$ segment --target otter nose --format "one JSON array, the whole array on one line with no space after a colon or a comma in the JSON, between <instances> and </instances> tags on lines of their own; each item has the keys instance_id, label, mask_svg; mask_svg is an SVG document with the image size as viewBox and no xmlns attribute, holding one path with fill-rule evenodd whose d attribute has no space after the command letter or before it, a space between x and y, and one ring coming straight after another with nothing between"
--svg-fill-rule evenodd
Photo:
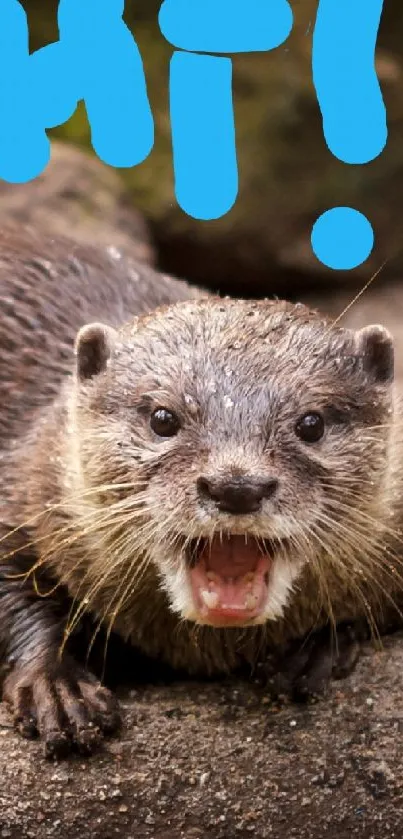
<instances>
[{"instance_id":1,"label":"otter nose","mask_svg":"<svg viewBox=\"0 0 403 839\"><path fill-rule=\"evenodd\" d=\"M235 478L217 479L206 477L198 478L197 487L201 499L214 501L217 507L221 511L239 515L257 512L260 508L263 499L273 496L277 488L278 482L274 479L255 479L243 477Z\"/></svg>"}]
</instances>

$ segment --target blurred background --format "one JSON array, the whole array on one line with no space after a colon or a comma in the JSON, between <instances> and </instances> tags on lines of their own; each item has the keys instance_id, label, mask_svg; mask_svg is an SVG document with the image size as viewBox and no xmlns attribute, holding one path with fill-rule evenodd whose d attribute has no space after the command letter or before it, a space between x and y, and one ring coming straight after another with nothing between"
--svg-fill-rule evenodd
<instances>
[{"instance_id":1,"label":"blurred background","mask_svg":"<svg viewBox=\"0 0 403 839\"><path fill-rule=\"evenodd\" d=\"M234 209L221 220L206 223L192 220L177 207L174 194L168 103L168 64L173 49L165 41L157 26L158 0L126 0L126 20L134 33L144 61L149 94L156 125L156 144L147 162L131 170L112 170L77 154L75 147L91 150L85 108L81 105L68 123L51 132L52 136L73 146L54 146L53 159L45 180L28 186L0 186L0 210L22 217L30 195L31 212L47 215L48 224L54 224L59 206L66 206L65 216L81 233L87 223L92 235L102 238L103 224L115 224L118 241L144 236L138 253L148 259L151 252L135 208L146 217L156 249L156 261L164 269L220 291L258 296L275 293L293 298L346 291L350 296L387 260L376 285L400 278L403 261L402 232L403 166L403 0L385 0L377 53L377 69L388 113L389 142L382 156L366 166L348 166L333 158L324 141L320 113L313 88L311 69L311 42L318 0L290 0L294 15L294 30L286 43L273 52L234 56L234 101L236 118L240 192ZM353 206L366 214L374 226L377 244L368 262L352 272L336 272L325 269L312 254L310 243L311 225L322 211L339 204ZM21 0L29 19L32 50L57 39L57 0Z\"/></svg>"}]
</instances>

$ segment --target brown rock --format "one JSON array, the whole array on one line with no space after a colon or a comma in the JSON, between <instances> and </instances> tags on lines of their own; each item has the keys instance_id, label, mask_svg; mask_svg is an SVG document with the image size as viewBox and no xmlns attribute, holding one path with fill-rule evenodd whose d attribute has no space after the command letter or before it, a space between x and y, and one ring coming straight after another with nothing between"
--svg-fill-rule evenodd
<instances>
[{"instance_id":1,"label":"brown rock","mask_svg":"<svg viewBox=\"0 0 403 839\"><path fill-rule=\"evenodd\" d=\"M127 725L120 739L110 741L103 753L87 761L79 757L58 765L43 762L38 744L24 743L11 730L5 709L0 707L0 836L20 839L63 835L64 839L105 839L117 836L140 839L244 839L252 835L260 839L300 839L401 838L403 825L403 785L401 769L401 742L403 719L403 636L387 639L383 651L368 649L355 674L345 681L334 683L329 696L313 706L286 706L279 710L265 702L265 693L253 685L232 680L222 684L180 684L136 690L135 698L123 697ZM171 713L180 707L181 714Z\"/></svg>"}]
</instances>

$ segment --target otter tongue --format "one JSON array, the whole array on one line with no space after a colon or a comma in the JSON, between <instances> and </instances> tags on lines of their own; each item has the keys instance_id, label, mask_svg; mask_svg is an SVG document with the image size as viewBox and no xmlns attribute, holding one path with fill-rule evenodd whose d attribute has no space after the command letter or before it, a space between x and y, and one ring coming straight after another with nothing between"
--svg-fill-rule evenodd
<instances>
[{"instance_id":1,"label":"otter tongue","mask_svg":"<svg viewBox=\"0 0 403 839\"><path fill-rule=\"evenodd\" d=\"M260 552L256 540L251 538L246 542L244 536L231 536L223 538L217 536L202 549L197 566L191 571L191 583L197 601L201 609L202 615L225 620L233 618L237 621L247 620L258 614L264 601L267 588L265 576L270 566L270 560Z\"/></svg>"}]
</instances>

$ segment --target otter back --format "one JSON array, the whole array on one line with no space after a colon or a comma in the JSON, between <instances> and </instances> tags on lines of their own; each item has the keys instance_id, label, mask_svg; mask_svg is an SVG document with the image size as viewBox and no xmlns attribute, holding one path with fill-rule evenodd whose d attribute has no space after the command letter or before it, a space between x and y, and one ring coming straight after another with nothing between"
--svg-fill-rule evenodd
<instances>
[{"instance_id":1,"label":"otter back","mask_svg":"<svg viewBox=\"0 0 403 839\"><path fill-rule=\"evenodd\" d=\"M0 451L9 445L9 441L27 429L27 424L38 409L52 400L59 389L61 381L71 367L72 346L78 329L87 322L99 320L112 326L120 325L135 315L147 313L160 305L199 296L200 292L187 284L158 273L145 265L126 258L114 247L102 249L72 242L67 239L44 237L31 230L11 227L0 230L0 301L2 310L0 320L0 384L2 399L0 418Z\"/></svg>"}]
</instances>

